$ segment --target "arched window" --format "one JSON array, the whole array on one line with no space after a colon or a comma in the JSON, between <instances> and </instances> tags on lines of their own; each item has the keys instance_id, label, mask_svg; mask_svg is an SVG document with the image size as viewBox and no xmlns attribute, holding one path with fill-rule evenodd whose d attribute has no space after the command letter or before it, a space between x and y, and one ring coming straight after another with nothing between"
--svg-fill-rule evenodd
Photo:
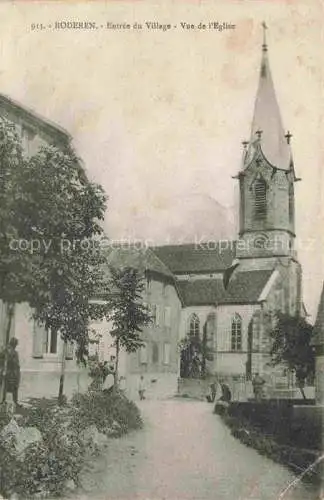
<instances>
[{"instance_id":1,"label":"arched window","mask_svg":"<svg viewBox=\"0 0 324 500\"><path fill-rule=\"evenodd\" d=\"M231 350L234 351L241 351L242 349L242 320L240 315L236 313L232 319L231 330Z\"/></svg>"},{"instance_id":2,"label":"arched window","mask_svg":"<svg viewBox=\"0 0 324 500\"><path fill-rule=\"evenodd\" d=\"M255 181L254 188L254 207L255 219L261 221L265 221L267 214L267 187L266 183L264 179L259 178Z\"/></svg>"},{"instance_id":3,"label":"arched window","mask_svg":"<svg viewBox=\"0 0 324 500\"><path fill-rule=\"evenodd\" d=\"M190 336L192 336L199 337L200 331L200 322L198 317L196 314L192 314L191 318L190 316L189 328L189 332Z\"/></svg>"}]
</instances>

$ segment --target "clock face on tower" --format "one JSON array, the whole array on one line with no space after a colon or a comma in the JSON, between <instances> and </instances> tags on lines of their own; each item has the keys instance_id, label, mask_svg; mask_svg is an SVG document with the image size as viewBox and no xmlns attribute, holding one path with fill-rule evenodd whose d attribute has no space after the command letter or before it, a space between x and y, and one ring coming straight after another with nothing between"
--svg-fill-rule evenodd
<instances>
[{"instance_id":1,"label":"clock face on tower","mask_svg":"<svg viewBox=\"0 0 324 500\"><path fill-rule=\"evenodd\" d=\"M269 237L265 234L257 234L253 239L252 244L254 249L269 249Z\"/></svg>"}]
</instances>

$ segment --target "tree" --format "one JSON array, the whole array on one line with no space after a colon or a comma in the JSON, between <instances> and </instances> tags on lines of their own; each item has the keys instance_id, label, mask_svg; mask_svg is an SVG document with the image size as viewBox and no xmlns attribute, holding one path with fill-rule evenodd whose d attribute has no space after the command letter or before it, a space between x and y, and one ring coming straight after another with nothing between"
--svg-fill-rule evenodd
<instances>
[{"instance_id":1,"label":"tree","mask_svg":"<svg viewBox=\"0 0 324 500\"><path fill-rule=\"evenodd\" d=\"M0 116L0 299L4 303L7 314L7 323L5 327L5 331L0 333L5 344L9 339L12 318L14 312L13 307L15 302L20 302L24 300L26 293L23 285L25 281L25 277L28 272L28 259L27 255L12 251L10 247L10 243L13 239L18 237L17 220L17 192L18 180L25 167L25 161L23 155L23 151L20 137L16 130L15 126L5 119Z\"/></svg>"},{"instance_id":2,"label":"tree","mask_svg":"<svg viewBox=\"0 0 324 500\"><path fill-rule=\"evenodd\" d=\"M87 178L79 160L71 149L61 150L54 147L44 147L31 159L20 180L22 191L19 201L19 235L30 242L40 242L31 258L31 273L28 283L28 301L33 309L34 318L47 328L59 331L64 343L59 393L59 400L63 395L64 372L66 343L70 341L77 345L77 359L84 362L88 352L90 321L102 318L103 310L101 306L91 301L100 285L104 258L94 237L102 233L100 222L104 217L105 197L101 187L90 182Z\"/></svg>"},{"instance_id":3,"label":"tree","mask_svg":"<svg viewBox=\"0 0 324 500\"><path fill-rule=\"evenodd\" d=\"M0 195L1 199L0 226L0 299L7 303L9 313L14 302L28 302L32 308L34 319L48 328L58 330L64 341L64 352L68 340L77 345L77 360L86 362L91 320L100 319L104 314L103 307L91 301L101 283L104 258L100 250L100 242L94 238L102 233L101 223L105 210L105 196L101 188L88 180L80 161L70 147L63 149L51 146L41 148L38 153L29 159L24 158L19 137L13 125L1 118L0 123L0 158L1 178ZM63 351L61 379L59 393L62 398L63 391L65 356ZM10 323L5 336L9 337Z\"/></svg>"},{"instance_id":4,"label":"tree","mask_svg":"<svg viewBox=\"0 0 324 500\"><path fill-rule=\"evenodd\" d=\"M14 308L15 302L22 302L25 298L24 282L29 270L28 261L28 257L12 251L10 247L10 243L12 239L17 237L16 216L17 186L19 177L25 166L25 161L23 155L23 150L20 137L14 125L4 118L0 116L0 299L3 303L3 309L6 321L3 322L3 331L0 331L0 346L4 347L8 344L14 313ZM0 400L2 401L4 386L4 382L7 364L5 355L2 380L0 384Z\"/></svg>"},{"instance_id":5,"label":"tree","mask_svg":"<svg viewBox=\"0 0 324 500\"><path fill-rule=\"evenodd\" d=\"M152 320L148 309L143 303L144 282L140 273L137 269L130 267L119 269L110 266L110 277L107 283L106 292L103 297L107 302L107 311L106 316L112 323L112 329L110 333L114 340L116 351L116 357L114 377L114 384L115 390L118 386L118 373L119 367L120 349L124 348L128 353L137 351L143 344L141 333L144 326L150 324Z\"/></svg>"},{"instance_id":6,"label":"tree","mask_svg":"<svg viewBox=\"0 0 324 500\"><path fill-rule=\"evenodd\" d=\"M304 390L305 380L310 376L314 376L315 366L315 358L313 349L311 343L313 328L302 316L291 316L278 311L277 315L275 328L270 333L272 339L271 354L271 364L274 366L283 363L296 374L296 381L299 388L304 399L307 399Z\"/></svg>"}]
</instances>

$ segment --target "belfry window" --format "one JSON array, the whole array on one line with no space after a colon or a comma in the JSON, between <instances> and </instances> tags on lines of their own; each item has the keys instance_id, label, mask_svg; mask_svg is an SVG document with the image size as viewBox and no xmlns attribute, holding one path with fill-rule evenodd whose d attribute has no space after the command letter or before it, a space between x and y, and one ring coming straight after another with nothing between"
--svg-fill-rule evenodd
<instances>
[{"instance_id":1,"label":"belfry window","mask_svg":"<svg viewBox=\"0 0 324 500\"><path fill-rule=\"evenodd\" d=\"M255 219L261 221L266 220L267 214L267 187L266 182L262 179L256 179L254 186L254 207Z\"/></svg>"},{"instance_id":2,"label":"belfry window","mask_svg":"<svg viewBox=\"0 0 324 500\"><path fill-rule=\"evenodd\" d=\"M242 319L240 315L236 313L232 319L231 330L231 350L234 351L241 351L242 349Z\"/></svg>"},{"instance_id":3,"label":"belfry window","mask_svg":"<svg viewBox=\"0 0 324 500\"><path fill-rule=\"evenodd\" d=\"M189 332L190 336L199 337L200 331L200 322L198 317L196 314L192 314L191 318L190 316L189 328Z\"/></svg>"}]
</instances>

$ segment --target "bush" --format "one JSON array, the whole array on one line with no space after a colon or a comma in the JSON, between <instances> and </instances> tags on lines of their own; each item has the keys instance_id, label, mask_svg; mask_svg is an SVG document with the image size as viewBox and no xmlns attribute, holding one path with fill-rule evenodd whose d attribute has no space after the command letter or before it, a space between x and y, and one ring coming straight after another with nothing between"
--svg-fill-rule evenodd
<instances>
[{"instance_id":1,"label":"bush","mask_svg":"<svg viewBox=\"0 0 324 500\"><path fill-rule=\"evenodd\" d=\"M142 423L139 411L136 405L120 393L100 391L75 396L70 404L62 407L57 405L54 400L33 400L34 407L24 412L18 424L22 427L33 427L38 429L42 436L42 441L29 445L24 451L23 456L18 456L15 450L14 436L4 438L0 436L0 494L7 498L14 492L23 498L51 498L61 496L64 492L67 482L72 480L77 486L79 476L86 461L98 448L93 444L84 441L82 437L82 431L94 424L99 431L110 435L113 428L115 435L120 435L134 429L141 427ZM0 407L0 431L10 420L10 415L5 411L5 407Z\"/></svg>"},{"instance_id":2,"label":"bush","mask_svg":"<svg viewBox=\"0 0 324 500\"><path fill-rule=\"evenodd\" d=\"M79 474L83 466L86 456L86 449L84 444L81 440L78 432L69 418L67 409L38 407L33 409L23 418L22 427L36 427L41 433L43 438L41 442L35 443L28 446L21 457L16 454L13 440L0 439L0 464L1 478L0 491L2 495L9 496L13 491L24 498L33 498L37 495L44 497L48 496L52 497L61 495L68 480L72 480L77 483Z\"/></svg>"},{"instance_id":3,"label":"bush","mask_svg":"<svg viewBox=\"0 0 324 500\"><path fill-rule=\"evenodd\" d=\"M140 428L142 424L140 413L136 405L125 397L122 393L111 391L91 391L84 394L79 394L74 397L72 401L75 411L75 419L78 423L80 430L82 430L90 425L94 424L100 432L106 433L113 426L114 422L118 422L120 429L120 434L125 433L131 430Z\"/></svg>"},{"instance_id":4,"label":"bush","mask_svg":"<svg viewBox=\"0 0 324 500\"><path fill-rule=\"evenodd\" d=\"M268 457L275 461L286 465L296 472L306 469L314 463L320 454L309 450L305 450L293 447L276 441L275 436L269 435L253 424L247 419L241 416L233 416L233 412L228 412L231 414L219 413L222 420L229 428L233 436L238 439L247 446L250 446L257 450L260 454ZM320 480L320 475L319 468L315 468L315 470L310 472L305 475L305 480L311 476L313 481Z\"/></svg>"}]
</instances>

